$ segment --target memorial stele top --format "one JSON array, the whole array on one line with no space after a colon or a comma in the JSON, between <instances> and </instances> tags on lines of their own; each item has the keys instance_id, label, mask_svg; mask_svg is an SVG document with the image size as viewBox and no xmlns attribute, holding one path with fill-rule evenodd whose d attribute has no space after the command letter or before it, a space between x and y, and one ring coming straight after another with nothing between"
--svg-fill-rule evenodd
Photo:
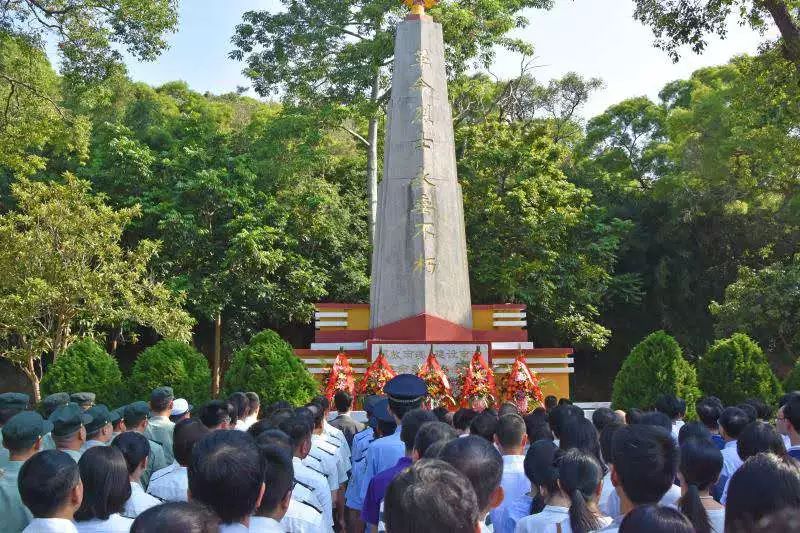
<instances>
[{"instance_id":1,"label":"memorial stele top","mask_svg":"<svg viewBox=\"0 0 800 533\"><path fill-rule=\"evenodd\" d=\"M425 9L429 9L438 3L438 0L403 0L404 4L405 4L409 7L411 11L411 15L421 16L425 14Z\"/></svg>"}]
</instances>

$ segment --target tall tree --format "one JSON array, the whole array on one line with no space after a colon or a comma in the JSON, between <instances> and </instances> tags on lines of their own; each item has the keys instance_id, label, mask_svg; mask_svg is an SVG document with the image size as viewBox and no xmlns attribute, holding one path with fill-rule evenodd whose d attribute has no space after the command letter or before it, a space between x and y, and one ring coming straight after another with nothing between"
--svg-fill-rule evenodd
<instances>
[{"instance_id":1,"label":"tall tree","mask_svg":"<svg viewBox=\"0 0 800 533\"><path fill-rule=\"evenodd\" d=\"M353 113L353 123L343 125L367 152L366 173L370 236L374 234L377 200L379 125L389 94L389 77L393 56L393 36L396 25L407 10L397 0L353 0L344 2L333 0L282 0L285 12L252 11L246 13L233 38L235 48L230 57L246 61L245 74L253 80L255 90L262 95L284 94L288 101L319 105L346 105ZM527 26L527 21L519 12L525 8L551 8L552 0L476 0L467 4L448 0L430 11L443 26L449 75L454 78L473 64L489 66L498 48L514 51L531 52L530 45L508 36L510 31Z\"/></svg>"}]
</instances>

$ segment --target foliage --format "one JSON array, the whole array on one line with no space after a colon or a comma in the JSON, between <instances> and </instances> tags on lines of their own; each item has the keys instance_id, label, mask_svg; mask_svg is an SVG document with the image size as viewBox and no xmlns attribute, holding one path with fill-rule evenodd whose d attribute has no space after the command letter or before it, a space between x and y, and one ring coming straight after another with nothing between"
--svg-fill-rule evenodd
<instances>
[{"instance_id":1,"label":"foliage","mask_svg":"<svg viewBox=\"0 0 800 533\"><path fill-rule=\"evenodd\" d=\"M104 404L113 408L123 404L126 398L120 393L123 389L123 377L115 358L108 353L96 342L90 338L85 338L74 343L52 364L47 369L41 381L41 389L44 396L58 392L73 392L90 391L96 393L96 403Z\"/></svg>"},{"instance_id":2,"label":"foliage","mask_svg":"<svg viewBox=\"0 0 800 533\"><path fill-rule=\"evenodd\" d=\"M294 405L304 405L318 393L318 384L300 359L295 356L291 347L274 331L266 330L253 337L248 345L234 354L229 368L225 375L225 390L227 394L239 391L252 391L258 393L264 406L279 400L287 401Z\"/></svg>"},{"instance_id":3,"label":"foliage","mask_svg":"<svg viewBox=\"0 0 800 533\"><path fill-rule=\"evenodd\" d=\"M636 346L624 362L614 381L612 397L612 403L615 409L644 408L653 405L660 394L672 394L685 400L689 410L693 410L693 406L700 396L695 369L683 357L682 351L676 340L662 330L651 334Z\"/></svg>"},{"instance_id":4,"label":"foliage","mask_svg":"<svg viewBox=\"0 0 800 533\"><path fill-rule=\"evenodd\" d=\"M697 363L697 371L700 387L704 394L719 397L725 405L735 405L749 398L758 398L771 405L776 403L782 391L779 383L760 347L746 335L738 333L729 338L717 341Z\"/></svg>"},{"instance_id":5,"label":"foliage","mask_svg":"<svg viewBox=\"0 0 800 533\"><path fill-rule=\"evenodd\" d=\"M152 390L160 386L172 386L175 396L185 398L196 404L202 403L210 398L211 384L211 372L206 358L191 346L178 340L162 340L139 355L134 364L130 379L130 386L133 398L148 398Z\"/></svg>"},{"instance_id":6,"label":"foliage","mask_svg":"<svg viewBox=\"0 0 800 533\"><path fill-rule=\"evenodd\" d=\"M786 378L783 384L785 391L790 392L800 391L800 359L794 366Z\"/></svg>"}]
</instances>

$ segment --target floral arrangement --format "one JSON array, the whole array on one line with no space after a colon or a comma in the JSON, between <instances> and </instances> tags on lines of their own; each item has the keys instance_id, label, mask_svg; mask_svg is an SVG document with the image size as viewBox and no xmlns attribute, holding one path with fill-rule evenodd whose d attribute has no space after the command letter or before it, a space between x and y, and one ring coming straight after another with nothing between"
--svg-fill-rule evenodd
<instances>
[{"instance_id":1,"label":"floral arrangement","mask_svg":"<svg viewBox=\"0 0 800 533\"><path fill-rule=\"evenodd\" d=\"M417 375L426 383L428 394L423 403L428 409L433 409L441 406L450 409L456 407L456 402L452 395L452 388L448 378L437 359L432 347L424 364L421 365Z\"/></svg>"},{"instance_id":2,"label":"floral arrangement","mask_svg":"<svg viewBox=\"0 0 800 533\"><path fill-rule=\"evenodd\" d=\"M522 413L528 413L538 405L543 405L544 399L544 395L541 389L541 384L538 375L529 369L526 363L523 353L521 351L516 358L507 377L505 391L505 400L515 403Z\"/></svg>"},{"instance_id":3,"label":"floral arrangement","mask_svg":"<svg viewBox=\"0 0 800 533\"><path fill-rule=\"evenodd\" d=\"M340 349L329 372L327 380L327 385L325 391L325 395L330 402L337 391L346 391L352 395L355 395L355 386L353 373L353 369L347 357L341 349Z\"/></svg>"},{"instance_id":4,"label":"floral arrangement","mask_svg":"<svg viewBox=\"0 0 800 533\"><path fill-rule=\"evenodd\" d=\"M486 406L490 407L496 404L497 392L495 382L494 373L483 357L479 349L476 350L470 362L466 368L459 371L459 375L461 399L461 403L463 407L469 407L477 401L485 402Z\"/></svg>"},{"instance_id":5,"label":"floral arrangement","mask_svg":"<svg viewBox=\"0 0 800 533\"><path fill-rule=\"evenodd\" d=\"M381 349L378 356L367 369L363 378L359 385L357 392L362 395L378 395L383 394L383 389L386 383L397 375L388 362Z\"/></svg>"}]
</instances>

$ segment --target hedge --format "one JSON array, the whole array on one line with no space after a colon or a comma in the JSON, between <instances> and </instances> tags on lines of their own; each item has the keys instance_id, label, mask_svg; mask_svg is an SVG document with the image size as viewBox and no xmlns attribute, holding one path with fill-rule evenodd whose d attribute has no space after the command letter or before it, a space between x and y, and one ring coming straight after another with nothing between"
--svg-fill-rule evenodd
<instances>
[{"instance_id":1,"label":"hedge","mask_svg":"<svg viewBox=\"0 0 800 533\"><path fill-rule=\"evenodd\" d=\"M47 369L41 381L41 389L43 397L58 392L94 392L96 396L96 402L108 405L113 408L125 403L122 375L116 359L95 341L90 338L85 338L74 343L57 358Z\"/></svg>"},{"instance_id":2,"label":"hedge","mask_svg":"<svg viewBox=\"0 0 800 533\"><path fill-rule=\"evenodd\" d=\"M175 396L185 398L196 405L210 399L211 385L211 372L207 360L202 354L186 343L176 340L162 340L139 355L133 366L130 383L133 398L143 400L148 400L153 389L159 386L172 386Z\"/></svg>"}]
</instances>

